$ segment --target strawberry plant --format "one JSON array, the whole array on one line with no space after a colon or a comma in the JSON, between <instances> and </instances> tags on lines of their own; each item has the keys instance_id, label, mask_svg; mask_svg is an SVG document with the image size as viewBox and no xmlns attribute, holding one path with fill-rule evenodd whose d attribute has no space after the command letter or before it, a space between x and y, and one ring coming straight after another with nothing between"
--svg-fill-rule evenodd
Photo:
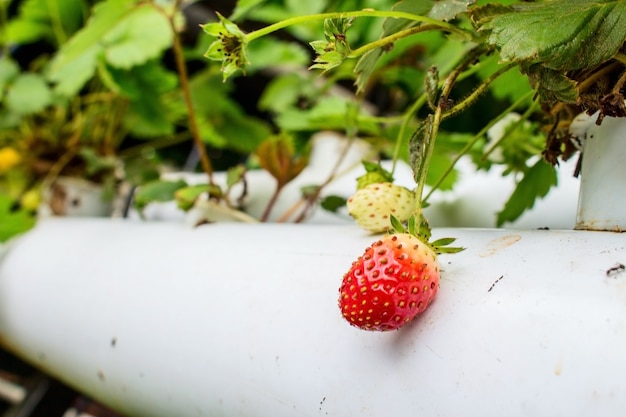
<instances>
[{"instance_id":1,"label":"strawberry plant","mask_svg":"<svg viewBox=\"0 0 626 417\"><path fill-rule=\"evenodd\" d=\"M362 227L371 232L391 231L364 252L344 277L339 301L343 315L352 324L366 329L385 330L399 327L427 307L437 291L439 273L435 253L453 240L444 240L445 245L429 244L430 231L422 210L436 188L444 189L454 177L454 164L468 155L479 169L488 169L496 163L495 149L507 173L516 175L517 187L497 217L498 226L513 220L556 185L555 167L560 159L568 159L577 149L568 132L573 117L582 111L600 113L599 121L605 116L626 116L624 85L626 81L624 51L626 8L624 1L551 0L534 2L479 2L472 0L413 1L402 0L387 8L370 8L339 10L317 10L311 14L289 16L247 33L234 22L262 7L258 2L243 2L230 19L218 14L219 21L202 26L212 41L204 56L221 63L224 81L246 71L253 64L249 52L256 41L280 31L321 22L321 38L307 40L315 55L309 69L331 79L353 81L354 102L367 104L371 91L382 85L400 97L387 111L395 114L370 117L375 127L367 127L368 115L355 119L354 135L385 137L390 145L380 150L394 161L394 169L374 181L368 179L381 173L370 168L347 203L348 211ZM391 183L397 160L405 159L413 170L416 187L411 191ZM367 39L355 26L363 20L383 19L377 38ZM490 142L488 130L515 111L520 115L498 138ZM490 101L489 116L476 125L464 117L481 119L474 109L487 96ZM454 130L460 120L471 127L467 130ZM427 289L420 286L421 281L428 281Z\"/></svg>"},{"instance_id":2,"label":"strawberry plant","mask_svg":"<svg viewBox=\"0 0 626 417\"><path fill-rule=\"evenodd\" d=\"M426 203L435 189L451 187L454 180L454 164L464 155L470 156L479 169L488 169L497 163L505 166L505 172L515 175L518 187L498 216L498 226L513 220L556 185L555 167L560 159L569 159L577 149L571 144L568 128L573 116L582 111L600 111L601 115L624 116L623 44L626 29L619 23L624 15L624 2L607 0L601 2L554 0L534 2L437 1L400 1L392 5L359 9L319 10L312 14L291 15L283 13L283 20L271 21L259 2L241 2L230 20L220 14L219 21L202 26L213 41L206 53L207 58L221 62L225 80L247 70L254 62L248 53L259 40L280 31L314 34L310 29L317 21L322 39L307 39L316 56L309 67L330 79L354 81L355 102L368 103L372 89L388 87L400 98L389 111L397 115L361 116L357 127L359 134L368 137L385 137L391 146L383 146L380 151L395 160L409 160L415 171L417 197ZM522 118L493 143L486 134L490 127L512 112L519 112ZM248 15L265 17L268 25L250 32L243 32L235 22ZM362 25L377 19L383 19L377 38L367 37ZM504 158L497 161L489 157L497 148ZM297 114L282 106L283 116ZM477 112L473 104L488 103ZM425 183L431 188L422 196ZM285 128L298 128L293 124L283 124ZM460 124L467 127L455 129Z\"/></svg>"},{"instance_id":3,"label":"strawberry plant","mask_svg":"<svg viewBox=\"0 0 626 417\"><path fill-rule=\"evenodd\" d=\"M0 194L9 198L14 206L33 214L43 189L61 175L76 176L104 184L112 196L120 179L138 185L155 180L162 165L177 156L171 149L195 147L200 157L200 164L210 179L213 166L205 148L250 154L271 133L266 121L248 116L230 96L233 87L222 83L218 66L206 64L195 44L182 44L186 17L183 2L146 2L135 0L64 0L52 2L44 0L0 1L0 149L17 154L17 163L0 172ZM190 72L187 67L201 60L205 66ZM163 195L155 195L154 200L163 199ZM232 137L242 138L233 142Z\"/></svg>"},{"instance_id":4,"label":"strawberry plant","mask_svg":"<svg viewBox=\"0 0 626 417\"><path fill-rule=\"evenodd\" d=\"M204 148L233 151L244 155L233 168L236 173L241 166L266 169L277 181L277 193L307 164L308 137L318 130L336 130L368 142L378 151L379 158L392 159L391 177L401 159L414 169L415 189L399 190L404 210L399 212L394 201L388 200L389 213L406 222L409 212L420 220L421 210L435 192L453 189L457 175L455 164L462 158L472 159L477 168L487 170L502 164L504 173L515 176L517 188L497 216L497 226L513 220L556 185L555 165L578 152L567 131L573 116L582 110L610 116L624 115L623 2L613 0L595 2L555 0L534 2L455 0L354 0L346 2L241 1L202 26L206 34L194 48L180 44L184 21L181 2L143 2L135 0L68 0L52 3L40 0L23 0L18 8L0 2L0 122L4 128L0 145L20 152L21 166L32 160L13 138L45 124L76 119L80 141L63 134L52 150L42 147L56 159L78 161L78 165L105 168L119 153L130 171L134 170L131 163L177 142L192 141L207 179L204 187L153 183L140 197L141 205L151 202L150 190L155 190L154 200L177 199L187 209L202 195L234 209L240 208L212 180L214 159ZM255 105L263 118L248 117L238 100L233 99L234 84L247 76L259 74L269 79ZM314 204L336 209L344 196L321 197L326 180L302 190L303 211L293 217L300 222ZM90 148L84 129L106 108L118 109L109 127L99 130L109 135ZM12 55L33 41L44 42L53 50L26 64ZM18 201L33 183L11 174L2 178L13 183L1 188ZM496 140L487 134L491 127L514 112L520 115ZM268 151L277 137L291 137L287 155ZM239 174L226 187L245 182L245 174ZM127 177L154 180L154 169L151 174ZM379 231L386 227L379 223L368 228ZM195 70L187 74L187 63L193 63Z\"/></svg>"}]
</instances>

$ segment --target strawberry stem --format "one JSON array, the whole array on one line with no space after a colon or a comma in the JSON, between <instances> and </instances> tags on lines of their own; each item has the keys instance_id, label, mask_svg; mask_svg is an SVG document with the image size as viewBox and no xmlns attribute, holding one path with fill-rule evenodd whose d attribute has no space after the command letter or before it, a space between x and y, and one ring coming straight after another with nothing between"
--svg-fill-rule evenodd
<instances>
[{"instance_id":1,"label":"strawberry stem","mask_svg":"<svg viewBox=\"0 0 626 417\"><path fill-rule=\"evenodd\" d=\"M428 96L427 92L423 92L403 114L399 117L401 121L392 156L392 163L391 174L394 174L397 162L400 158L400 154L406 133L411 123L414 119L415 114L428 102ZM475 74L481 66L481 62L465 70L456 78L456 82L462 81ZM395 118L390 117L388 118L381 118L381 122L388 123L396 123ZM444 81L439 81L438 88L443 86Z\"/></svg>"},{"instance_id":2,"label":"strawberry stem","mask_svg":"<svg viewBox=\"0 0 626 417\"><path fill-rule=\"evenodd\" d=\"M505 72L504 70L499 71L487 80L484 86L479 87L470 98L462 101L455 106L451 107L449 97L456 82L466 68L474 62L477 57L483 52L480 48L476 48L445 78L441 87L441 92L434 107L434 112L428 116L411 140L411 155L417 187L415 191L415 208L413 214L408 221L408 232L424 241L437 253L454 253L462 251L462 247L453 247L447 246L454 242L455 238L443 238L430 243L431 229L423 213L423 195L428 169L434 150L437 135L442 121L449 114L453 114L466 108L471 101L486 89L489 84L498 76ZM392 228L397 229L394 223L392 217Z\"/></svg>"},{"instance_id":3,"label":"strawberry stem","mask_svg":"<svg viewBox=\"0 0 626 417\"><path fill-rule=\"evenodd\" d=\"M263 214L261 216L260 221L263 222L267 222L272 211L275 205L282 190L284 185L278 183L264 210Z\"/></svg>"},{"instance_id":4,"label":"strawberry stem","mask_svg":"<svg viewBox=\"0 0 626 417\"><path fill-rule=\"evenodd\" d=\"M415 140L423 142L418 144L422 150L416 159L416 164L413 168L417 185L415 193L416 195L416 206L413 214L419 219L423 219L422 208L424 203L423 194L430 162L434 149L436 140L441 122L449 115L457 113L465 109L471 101L480 94L499 76L508 70L511 66L506 66L502 68L495 73L472 93L469 97L454 106L450 107L450 95L455 84L461 75L484 51L481 47L477 47L469 53L443 81L440 94L435 107L434 112L430 114L422 126L425 130Z\"/></svg>"},{"instance_id":5,"label":"strawberry stem","mask_svg":"<svg viewBox=\"0 0 626 417\"><path fill-rule=\"evenodd\" d=\"M176 0L170 14L161 6L155 5L156 10L163 14L167 18L173 37L173 50L176 68L179 77L179 81L183 98L187 112L187 119L193 142L200 159L201 165L210 185L214 185L213 172L212 164L202 140L198 123L198 118L193 104L187 66L185 59L181 37L176 22L176 12L181 8L182 0Z\"/></svg>"},{"instance_id":6,"label":"strawberry stem","mask_svg":"<svg viewBox=\"0 0 626 417\"><path fill-rule=\"evenodd\" d=\"M456 34L466 39L470 40L474 37L472 33L449 23L440 21L429 17L400 11L383 11L371 9L364 9L359 11L341 12L333 12L298 16L283 20L249 33L245 35L248 42L293 25L304 23L308 23L314 20L339 19L363 17L380 17L400 19L405 19L429 24L448 32Z\"/></svg>"},{"instance_id":7,"label":"strawberry stem","mask_svg":"<svg viewBox=\"0 0 626 417\"><path fill-rule=\"evenodd\" d=\"M415 170L415 176L418 182L417 187L415 192L416 196L416 201L415 214L418 218L422 218L422 197L429 165L434 149L436 139L443 116L443 103L447 101L456 77L460 74L460 66L448 76L444 82L440 98L433 114L429 116L426 126L427 131L423 133L424 146L424 154Z\"/></svg>"}]
</instances>

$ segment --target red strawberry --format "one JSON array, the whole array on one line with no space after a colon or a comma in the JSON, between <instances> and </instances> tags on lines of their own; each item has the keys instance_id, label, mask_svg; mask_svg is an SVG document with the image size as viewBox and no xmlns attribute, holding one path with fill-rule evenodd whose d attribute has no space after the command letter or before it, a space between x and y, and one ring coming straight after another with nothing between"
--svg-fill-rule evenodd
<instances>
[{"instance_id":1,"label":"red strawberry","mask_svg":"<svg viewBox=\"0 0 626 417\"><path fill-rule=\"evenodd\" d=\"M358 258L344 276L340 289L339 306L344 317L353 325L365 330L373 330L384 331L398 329L427 308L437 293L439 286L440 270L436 255L432 247L412 234L406 233L395 233L384 237L367 248L362 256Z\"/></svg>"}]
</instances>

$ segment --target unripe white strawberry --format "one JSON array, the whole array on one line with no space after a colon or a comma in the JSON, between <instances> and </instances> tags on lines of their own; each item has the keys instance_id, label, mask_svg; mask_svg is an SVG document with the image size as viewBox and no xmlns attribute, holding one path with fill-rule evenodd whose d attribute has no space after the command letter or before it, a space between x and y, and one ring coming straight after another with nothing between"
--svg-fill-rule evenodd
<instances>
[{"instance_id":1,"label":"unripe white strawberry","mask_svg":"<svg viewBox=\"0 0 626 417\"><path fill-rule=\"evenodd\" d=\"M369 184L357 190L355 194L349 198L346 205L349 213L355 220L358 225L364 229L373 233L378 233L387 231L391 227L390 220L390 215L395 216L400 222L404 222L410 217L415 205L415 194L411 191L404 187L396 185L390 182L382 182Z\"/></svg>"}]
</instances>

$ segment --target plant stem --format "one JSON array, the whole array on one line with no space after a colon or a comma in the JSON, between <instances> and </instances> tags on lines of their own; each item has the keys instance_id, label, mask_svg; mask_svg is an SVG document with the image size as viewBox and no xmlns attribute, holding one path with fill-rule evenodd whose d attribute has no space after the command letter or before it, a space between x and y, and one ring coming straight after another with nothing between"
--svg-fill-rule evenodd
<instances>
[{"instance_id":1,"label":"plant stem","mask_svg":"<svg viewBox=\"0 0 626 417\"><path fill-rule=\"evenodd\" d=\"M533 102L533 103L524 113L520 119L513 123L510 127L505 134L504 134L482 155L481 160L486 160L487 158L509 135L512 132L522 123L527 120L530 116L537 108L537 104Z\"/></svg>"},{"instance_id":2,"label":"plant stem","mask_svg":"<svg viewBox=\"0 0 626 417\"><path fill-rule=\"evenodd\" d=\"M416 208L415 213L418 218L422 218L422 210L423 202L422 198L428 169L434 149L435 142L441 122L447 117L463 110L476 100L480 94L482 94L495 79L516 65L511 63L501 68L493 74L477 88L465 99L450 109L446 109L447 107L448 99L454 85L465 69L482 51L480 48L476 48L465 57L464 61L455 68L446 78L443 83L437 107L432 115L432 119L429 124L430 132L424 132L424 140L426 140L424 156L421 159L418 167L412 167L416 171L417 187L415 192L416 198Z\"/></svg>"},{"instance_id":3,"label":"plant stem","mask_svg":"<svg viewBox=\"0 0 626 417\"><path fill-rule=\"evenodd\" d=\"M614 59L615 59L625 65L626 65L626 54L619 52L615 55Z\"/></svg>"},{"instance_id":4,"label":"plant stem","mask_svg":"<svg viewBox=\"0 0 626 417\"><path fill-rule=\"evenodd\" d=\"M588 77L581 81L577 86L579 93L586 91L601 78L615 70L621 65L616 62L614 62L594 72Z\"/></svg>"},{"instance_id":5,"label":"plant stem","mask_svg":"<svg viewBox=\"0 0 626 417\"><path fill-rule=\"evenodd\" d=\"M208 184L214 185L212 164L207 154L206 149L200 135L197 118L190 91L188 75L182 44L175 22L175 14L182 4L182 0L176 0L173 7L173 11L171 15L167 13L159 6L155 6L167 17L173 36L173 50L178 74L182 92L187 111L188 123L195 146L199 154L201 165L208 178Z\"/></svg>"},{"instance_id":6,"label":"plant stem","mask_svg":"<svg viewBox=\"0 0 626 417\"><path fill-rule=\"evenodd\" d=\"M440 29L439 27L429 24L412 27L382 38L364 45L350 52L347 56L347 58L356 58L372 50L391 44L400 39L408 37L412 35L435 29Z\"/></svg>"},{"instance_id":7,"label":"plant stem","mask_svg":"<svg viewBox=\"0 0 626 417\"><path fill-rule=\"evenodd\" d=\"M280 194L284 186L283 184L277 183L275 190L267 204L263 213L261 216L260 220L261 222L265 222L268 220L272 210L277 201Z\"/></svg>"},{"instance_id":8,"label":"plant stem","mask_svg":"<svg viewBox=\"0 0 626 417\"><path fill-rule=\"evenodd\" d=\"M493 119L477 133L472 138L461 150L454 158L451 163L422 200L422 204L426 203L433 193L435 191L440 187L443 182L452 171L458 162L486 133L490 128L507 115L513 111L534 94L534 91L529 91L519 99Z\"/></svg>"},{"instance_id":9,"label":"plant stem","mask_svg":"<svg viewBox=\"0 0 626 417\"><path fill-rule=\"evenodd\" d=\"M435 26L439 28L459 35L466 39L471 40L474 36L469 32L459 28L451 24L427 17L399 11L380 11L372 9L364 9L359 11L343 12L335 12L298 16L283 20L257 30L246 34L246 40L250 42L256 39L276 31L290 26L309 22L314 20L337 19L355 17L380 17L402 19L427 23Z\"/></svg>"},{"instance_id":10,"label":"plant stem","mask_svg":"<svg viewBox=\"0 0 626 417\"><path fill-rule=\"evenodd\" d=\"M417 219L423 219L422 211L423 203L422 198L429 165L434 149L439 128L444 116L444 112L453 87L461 74L475 59L475 55L480 51L477 48L466 56L465 60L458 65L444 80L438 102L429 124L430 131L424 133L424 140L426 140L425 148L423 157L420 159L419 166L413 167L417 181L417 187L415 192L416 200L416 206L414 212Z\"/></svg>"},{"instance_id":11,"label":"plant stem","mask_svg":"<svg viewBox=\"0 0 626 417\"><path fill-rule=\"evenodd\" d=\"M433 153L436 136L437 136L442 117L443 110L440 102L435 111L429 124L430 128L430 131L424 133L424 137L428 138L424 155L421 162L417 168L417 172L415 176L418 180L417 183L417 187L415 191L416 201L415 214L418 219L422 219L422 206L423 208L422 197L424 188L429 164Z\"/></svg>"},{"instance_id":12,"label":"plant stem","mask_svg":"<svg viewBox=\"0 0 626 417\"><path fill-rule=\"evenodd\" d=\"M354 142L356 134L347 135L348 141L345 147L344 147L331 170L330 174L322 184L318 186L314 194L306 199L306 205L294 221L294 223L300 223L305 220L306 215L310 208L313 204L319 197L323 188L329 184L336 178L339 168L347 155Z\"/></svg>"},{"instance_id":13,"label":"plant stem","mask_svg":"<svg viewBox=\"0 0 626 417\"><path fill-rule=\"evenodd\" d=\"M398 161L402 143L406 133L408 126L412 120L413 116L427 101L427 97L425 93L421 95L405 113L403 117L403 120L398 133L392 157L392 161L391 174L393 175Z\"/></svg>"},{"instance_id":14,"label":"plant stem","mask_svg":"<svg viewBox=\"0 0 626 417\"><path fill-rule=\"evenodd\" d=\"M147 149L159 149L164 148L188 141L190 138L189 132L185 131L164 138L151 140L150 142L144 143L123 149L118 154L120 158L125 159L134 157L142 154Z\"/></svg>"},{"instance_id":15,"label":"plant stem","mask_svg":"<svg viewBox=\"0 0 626 417\"><path fill-rule=\"evenodd\" d=\"M81 132L82 129L78 129L68 140L66 146L67 150L54 163L42 181L42 189L49 187L60 176L62 171L79 152L79 148Z\"/></svg>"},{"instance_id":16,"label":"plant stem","mask_svg":"<svg viewBox=\"0 0 626 417\"><path fill-rule=\"evenodd\" d=\"M8 42L6 42L6 29L8 18L7 12L8 2L0 1L0 39L3 40L0 51L0 58L8 58L10 50L9 47Z\"/></svg>"},{"instance_id":17,"label":"plant stem","mask_svg":"<svg viewBox=\"0 0 626 417\"><path fill-rule=\"evenodd\" d=\"M500 76L514 67L517 66L517 63L509 63L496 71L487 79L482 83L468 96L460 102L453 106L450 110L446 111L443 115L443 119L445 119L461 112L470 106L489 88L490 84L494 81Z\"/></svg>"},{"instance_id":18,"label":"plant stem","mask_svg":"<svg viewBox=\"0 0 626 417\"><path fill-rule=\"evenodd\" d=\"M301 198L294 203L294 204L281 214L279 218L276 221L276 223L285 223L303 204L307 203L311 200L307 198ZM307 206L301 213L300 216L303 216L306 212Z\"/></svg>"},{"instance_id":19,"label":"plant stem","mask_svg":"<svg viewBox=\"0 0 626 417\"><path fill-rule=\"evenodd\" d=\"M56 40L57 46L61 47L60 46L67 41L67 35L64 30L59 12L58 4L59 2L55 0L47 0L47 7L50 12L50 16L51 24Z\"/></svg>"},{"instance_id":20,"label":"plant stem","mask_svg":"<svg viewBox=\"0 0 626 417\"><path fill-rule=\"evenodd\" d=\"M612 90L612 94L619 95L620 91L623 87L626 82L626 72L623 72L620 76L618 80L616 81L615 85Z\"/></svg>"},{"instance_id":21,"label":"plant stem","mask_svg":"<svg viewBox=\"0 0 626 417\"><path fill-rule=\"evenodd\" d=\"M427 101L427 95L424 91L407 111L400 117L402 121L397 137L392 157L392 161L391 174L394 174L401 148L403 143L402 138L404 138L407 129L413 117L413 115L417 113ZM474 66L474 67L464 71L456 78L457 82L462 80L472 75L478 70L478 66ZM389 117L389 120L380 120L389 123L395 121ZM440 89L443 85L443 80L438 84Z\"/></svg>"}]
</instances>

